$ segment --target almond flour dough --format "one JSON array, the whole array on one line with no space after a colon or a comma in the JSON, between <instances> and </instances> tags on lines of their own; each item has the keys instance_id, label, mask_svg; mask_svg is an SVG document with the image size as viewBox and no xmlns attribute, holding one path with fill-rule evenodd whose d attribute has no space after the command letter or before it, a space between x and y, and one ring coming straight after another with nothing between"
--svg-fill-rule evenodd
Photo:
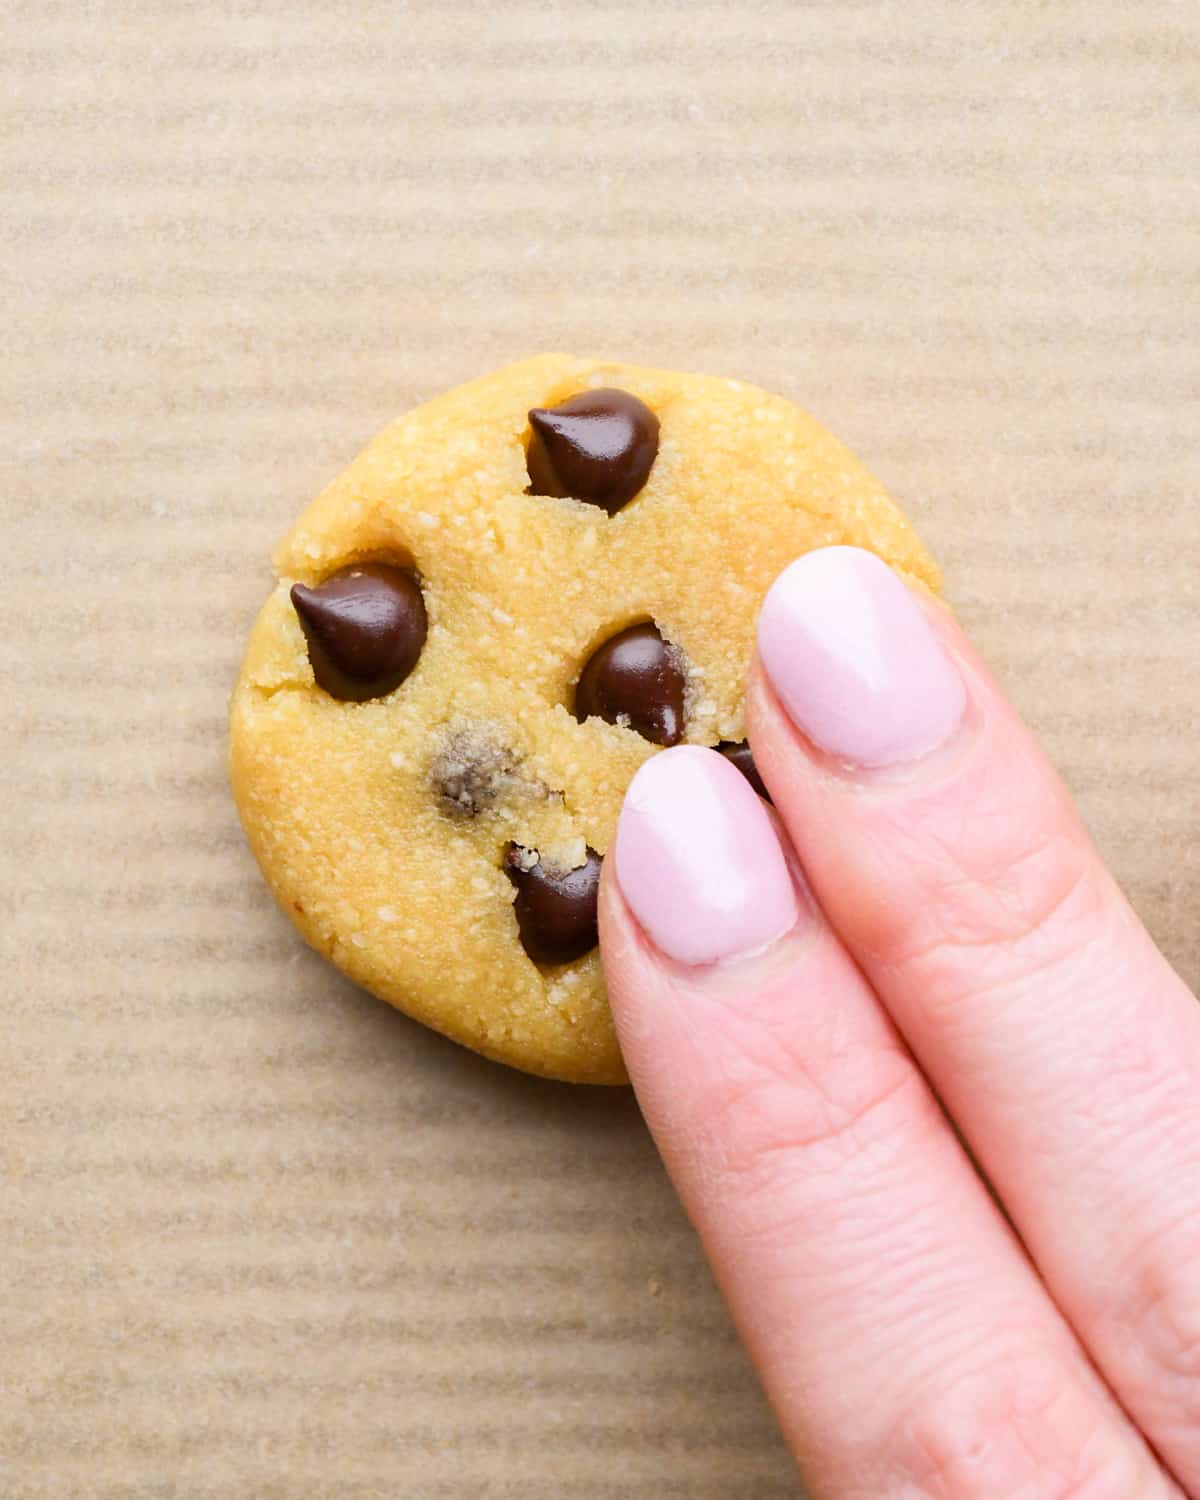
<instances>
[{"instance_id":1,"label":"almond flour dough","mask_svg":"<svg viewBox=\"0 0 1200 1500\"><path fill-rule=\"evenodd\" d=\"M625 1081L594 940L594 892L625 788L639 765L667 742L725 746L744 769L742 700L758 607L771 581L798 553L840 543L873 549L916 586L938 589L936 567L888 495L832 436L789 402L737 381L547 355L513 365L441 396L390 425L305 512L274 556L279 582L254 625L231 706L231 780L244 829L270 887L308 942L360 985L429 1026L492 1058L546 1077L601 1084Z\"/></svg>"}]
</instances>

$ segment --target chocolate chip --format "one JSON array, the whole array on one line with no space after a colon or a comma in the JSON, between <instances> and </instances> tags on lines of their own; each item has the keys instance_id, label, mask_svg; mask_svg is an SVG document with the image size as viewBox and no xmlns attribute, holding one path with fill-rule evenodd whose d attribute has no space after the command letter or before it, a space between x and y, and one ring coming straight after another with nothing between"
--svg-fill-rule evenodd
<instances>
[{"instance_id":1,"label":"chocolate chip","mask_svg":"<svg viewBox=\"0 0 1200 1500\"><path fill-rule=\"evenodd\" d=\"M314 588L297 583L291 590L291 598L307 641L309 658L317 683L330 695L341 700L360 701L381 697L393 691L412 672L426 639L427 619L421 591L413 577L402 569L384 564L362 564L343 569Z\"/></svg>"},{"instance_id":2,"label":"chocolate chip","mask_svg":"<svg viewBox=\"0 0 1200 1500\"><path fill-rule=\"evenodd\" d=\"M679 742L683 731L685 681L679 649L666 642L653 624L641 624L627 628L600 646L587 662L575 690L574 716L581 722L592 715L635 730L649 740L668 747Z\"/></svg>"},{"instance_id":3,"label":"chocolate chip","mask_svg":"<svg viewBox=\"0 0 1200 1500\"><path fill-rule=\"evenodd\" d=\"M576 869L560 870L543 864L536 850L510 843L503 858L505 871L517 890L514 909L523 948L534 962L548 964L568 963L593 949L598 943L597 902L602 859L593 849L587 847L585 863Z\"/></svg>"},{"instance_id":4,"label":"chocolate chip","mask_svg":"<svg viewBox=\"0 0 1200 1500\"><path fill-rule=\"evenodd\" d=\"M530 411L531 438L526 452L531 494L579 499L615 514L643 488L658 451L659 421L655 414L637 397L620 389L598 389L578 393L552 408L537 408Z\"/></svg>"},{"instance_id":5,"label":"chocolate chip","mask_svg":"<svg viewBox=\"0 0 1200 1500\"><path fill-rule=\"evenodd\" d=\"M758 771L748 743L744 742L723 742L717 745L716 749L740 771L759 796L771 803L772 799Z\"/></svg>"}]
</instances>

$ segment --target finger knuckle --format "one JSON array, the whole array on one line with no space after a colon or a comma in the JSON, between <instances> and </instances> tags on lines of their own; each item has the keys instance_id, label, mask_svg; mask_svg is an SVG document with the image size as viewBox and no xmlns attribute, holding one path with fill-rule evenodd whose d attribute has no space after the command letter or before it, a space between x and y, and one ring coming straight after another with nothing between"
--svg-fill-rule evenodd
<instances>
[{"instance_id":1,"label":"finger knuckle","mask_svg":"<svg viewBox=\"0 0 1200 1500\"><path fill-rule=\"evenodd\" d=\"M1200 1263L1200 1228L1192 1217L1157 1235L1138 1251L1139 1270L1131 1277L1132 1292L1108 1313L1109 1342L1124 1353L1124 1363L1135 1362L1125 1379L1131 1406L1160 1431L1166 1427L1189 1434L1190 1443L1196 1446L1200 1422L1200 1286L1195 1269Z\"/></svg>"},{"instance_id":2,"label":"finger knuckle","mask_svg":"<svg viewBox=\"0 0 1200 1500\"><path fill-rule=\"evenodd\" d=\"M789 1179L842 1173L853 1158L895 1148L896 1141L910 1143L921 1122L940 1123L940 1117L913 1062L898 1041L821 1052L818 1059L763 1035L753 1045L744 1043L720 1093L719 1103L709 1126L710 1169L726 1179L736 1179L739 1193L770 1200Z\"/></svg>"},{"instance_id":3,"label":"finger knuckle","mask_svg":"<svg viewBox=\"0 0 1200 1500\"><path fill-rule=\"evenodd\" d=\"M1102 1426L1102 1417L1083 1411L1081 1388L1064 1379L1063 1370L1014 1365L974 1385L961 1386L925 1405L906 1421L896 1444L901 1474L895 1493L921 1500L1140 1500L1157 1492L1148 1487L1147 1464Z\"/></svg>"},{"instance_id":4,"label":"finger knuckle","mask_svg":"<svg viewBox=\"0 0 1200 1500\"><path fill-rule=\"evenodd\" d=\"M1075 838L1058 833L1019 833L1015 845L984 849L978 854L967 845L945 850L947 911L955 925L949 936L968 946L983 944L1015 947L1048 930L1061 919L1072 920L1080 911L1087 912L1096 887L1089 877L1091 864L1088 853Z\"/></svg>"},{"instance_id":5,"label":"finger knuckle","mask_svg":"<svg viewBox=\"0 0 1200 1500\"><path fill-rule=\"evenodd\" d=\"M974 824L967 830L937 837L926 870L927 898L939 917L938 943L961 947L1017 948L1051 931L1062 919L1069 921L1090 911L1097 892L1090 852L1073 830L1028 826L1016 818L1003 828L990 828L982 838Z\"/></svg>"},{"instance_id":6,"label":"finger knuckle","mask_svg":"<svg viewBox=\"0 0 1200 1500\"><path fill-rule=\"evenodd\" d=\"M1075 967L1111 930L1106 918L1110 896L1102 870L1086 842L1073 828L1009 827L978 838L974 824L967 832L949 834L943 829L926 839L924 859L874 951L884 967L921 974L923 999L935 1019L983 996Z\"/></svg>"}]
</instances>

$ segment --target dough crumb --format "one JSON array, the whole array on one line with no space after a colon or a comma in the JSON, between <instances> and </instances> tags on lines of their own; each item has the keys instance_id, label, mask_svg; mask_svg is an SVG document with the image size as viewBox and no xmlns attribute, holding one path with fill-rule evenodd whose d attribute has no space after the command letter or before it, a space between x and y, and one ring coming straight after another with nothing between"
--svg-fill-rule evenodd
<instances>
[{"instance_id":1,"label":"dough crumb","mask_svg":"<svg viewBox=\"0 0 1200 1500\"><path fill-rule=\"evenodd\" d=\"M579 835L553 844L542 851L541 857L548 869L559 871L568 872L582 867L587 861L587 847L585 839Z\"/></svg>"}]
</instances>

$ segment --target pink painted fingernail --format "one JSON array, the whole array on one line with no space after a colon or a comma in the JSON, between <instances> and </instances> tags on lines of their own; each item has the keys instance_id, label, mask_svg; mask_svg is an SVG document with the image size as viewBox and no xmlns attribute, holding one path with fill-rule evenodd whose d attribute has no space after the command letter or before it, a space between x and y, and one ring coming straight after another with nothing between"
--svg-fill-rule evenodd
<instances>
[{"instance_id":1,"label":"pink painted fingernail","mask_svg":"<svg viewBox=\"0 0 1200 1500\"><path fill-rule=\"evenodd\" d=\"M664 954L687 965L707 965L762 949L791 929L799 918L795 888L771 819L743 775L719 753L694 746L679 746L656 755L639 769L628 789L620 816L615 847L615 870L628 907L651 940Z\"/></svg>"},{"instance_id":2,"label":"pink painted fingernail","mask_svg":"<svg viewBox=\"0 0 1200 1500\"><path fill-rule=\"evenodd\" d=\"M833 547L809 553L790 565L773 584L762 607L758 629L759 654L772 685L794 723L820 750L861 768L878 768L915 761L946 742L962 722L966 701L963 681L914 596L896 574L874 554L852 547Z\"/></svg>"}]
</instances>

